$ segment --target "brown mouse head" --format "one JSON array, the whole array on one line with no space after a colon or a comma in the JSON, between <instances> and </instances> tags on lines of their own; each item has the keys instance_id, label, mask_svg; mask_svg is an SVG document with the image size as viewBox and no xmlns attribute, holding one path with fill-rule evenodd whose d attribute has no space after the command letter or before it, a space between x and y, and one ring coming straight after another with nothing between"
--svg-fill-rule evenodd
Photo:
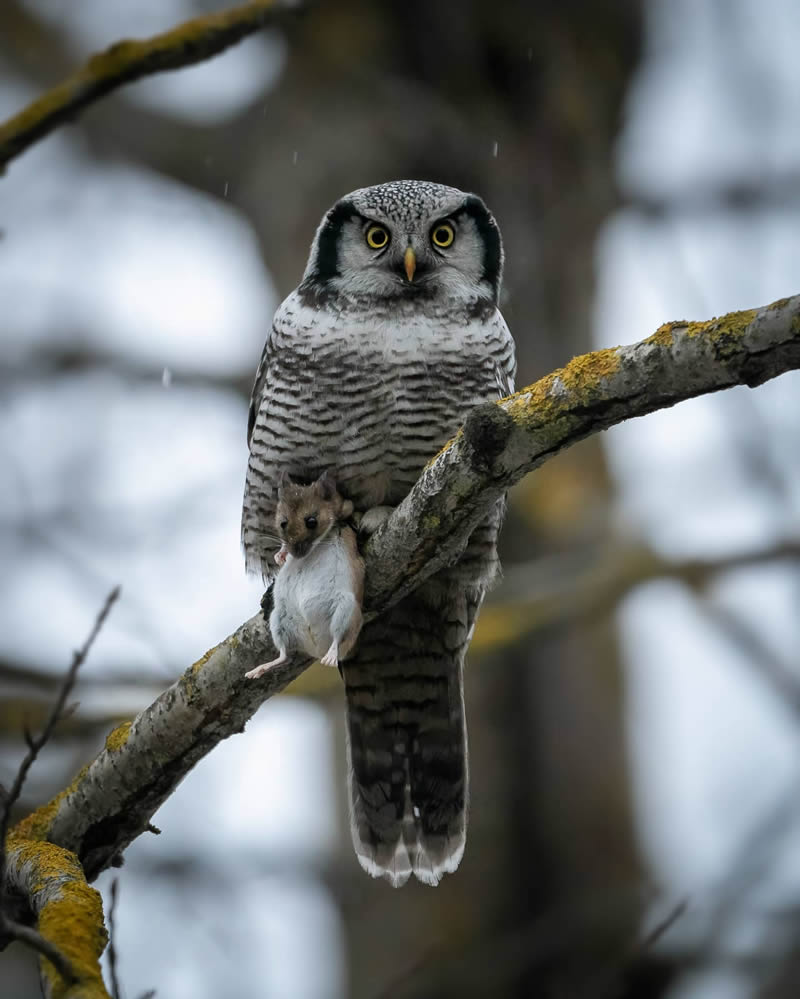
<instances>
[{"instance_id":1,"label":"brown mouse head","mask_svg":"<svg viewBox=\"0 0 800 999\"><path fill-rule=\"evenodd\" d=\"M302 558L326 537L337 523L348 518L353 512L353 503L343 498L338 492L336 482L330 471L326 471L311 485L300 485L293 483L287 473L283 472L280 477L275 522L281 539L291 555L296 558Z\"/></svg>"}]
</instances>

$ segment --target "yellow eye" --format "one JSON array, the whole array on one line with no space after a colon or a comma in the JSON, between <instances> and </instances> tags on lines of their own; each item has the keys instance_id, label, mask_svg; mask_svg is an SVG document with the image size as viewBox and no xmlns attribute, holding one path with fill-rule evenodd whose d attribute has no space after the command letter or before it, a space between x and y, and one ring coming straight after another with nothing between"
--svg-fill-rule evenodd
<instances>
[{"instance_id":1,"label":"yellow eye","mask_svg":"<svg viewBox=\"0 0 800 999\"><path fill-rule=\"evenodd\" d=\"M443 248L449 247L454 242L455 234L453 227L447 223L442 223L434 227L431 233L431 240L436 247Z\"/></svg>"},{"instance_id":2,"label":"yellow eye","mask_svg":"<svg viewBox=\"0 0 800 999\"><path fill-rule=\"evenodd\" d=\"M366 233L366 241L369 247L376 250L385 248L389 242L389 232L382 226L378 225L374 225L369 227Z\"/></svg>"}]
</instances>

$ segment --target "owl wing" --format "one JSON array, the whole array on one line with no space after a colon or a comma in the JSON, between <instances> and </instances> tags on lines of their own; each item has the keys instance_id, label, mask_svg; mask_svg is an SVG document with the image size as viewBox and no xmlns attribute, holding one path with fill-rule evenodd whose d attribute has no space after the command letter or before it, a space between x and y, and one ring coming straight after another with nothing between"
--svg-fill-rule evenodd
<instances>
[{"instance_id":1,"label":"owl wing","mask_svg":"<svg viewBox=\"0 0 800 999\"><path fill-rule=\"evenodd\" d=\"M495 358L496 374L499 394L501 398L512 394L515 390L516 367L515 345L505 320L498 309L489 323L493 328L491 332L491 339L500 345L500 349Z\"/></svg>"},{"instance_id":2,"label":"owl wing","mask_svg":"<svg viewBox=\"0 0 800 999\"><path fill-rule=\"evenodd\" d=\"M252 447L252 436L261 402L268 385L269 369L273 353L276 333L275 325L273 324L271 331L266 340L255 378L250 400L248 417L247 438L248 449Z\"/></svg>"},{"instance_id":3,"label":"owl wing","mask_svg":"<svg viewBox=\"0 0 800 999\"><path fill-rule=\"evenodd\" d=\"M274 322L266 340L258 367L250 399L247 432L247 444L250 452L246 477L242 512L241 535L247 570L260 573L265 581L272 576L274 568L272 558L279 545L272 525L276 501L274 485L277 481L277 474L271 466L272 436L266 427L257 428L259 415L276 403L277 382L276 367L279 361L278 333Z\"/></svg>"}]
</instances>

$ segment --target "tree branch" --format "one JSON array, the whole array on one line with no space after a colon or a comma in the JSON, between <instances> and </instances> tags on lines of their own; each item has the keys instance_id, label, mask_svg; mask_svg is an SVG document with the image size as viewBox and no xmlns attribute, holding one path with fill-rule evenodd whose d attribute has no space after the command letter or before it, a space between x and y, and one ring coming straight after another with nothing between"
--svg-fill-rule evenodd
<instances>
[{"instance_id":1,"label":"tree branch","mask_svg":"<svg viewBox=\"0 0 800 999\"><path fill-rule=\"evenodd\" d=\"M548 629L567 628L579 620L610 611L633 589L651 580L666 578L682 581L695 590L702 590L719 575L745 567L773 562L800 564L800 536L789 540L733 553L714 559L667 559L645 544L606 543L575 552L514 566L505 572L500 586L494 590L482 611L470 649L472 654L492 651ZM800 704L796 690L792 699Z\"/></svg>"},{"instance_id":2,"label":"tree branch","mask_svg":"<svg viewBox=\"0 0 800 999\"><path fill-rule=\"evenodd\" d=\"M366 612L372 616L394 603L444 565L458 557L470 535L490 507L513 483L565 448L595 432L695 396L739 384L756 385L800 365L800 295L757 310L735 313L704 323L670 322L639 344L586 354L502 402L476 408L461 431L424 470L413 490L367 546ZM300 656L256 682L245 681L243 672L275 654L263 613L259 613L199 660L133 722L122 725L109 736L105 749L56 799L19 824L19 834L48 839L77 853L90 881L145 829L152 815L191 768L222 739L241 730L263 701L281 690L307 667L309 660Z\"/></svg>"},{"instance_id":3,"label":"tree branch","mask_svg":"<svg viewBox=\"0 0 800 999\"><path fill-rule=\"evenodd\" d=\"M12 892L24 897L35 918L39 932L4 919L6 930L41 953L43 958L40 964L43 991L46 999L109 999L102 977L99 961L107 940L103 919L102 902L99 893L88 885L82 868L74 854L51 843L19 839L13 833L8 844L7 883Z\"/></svg>"},{"instance_id":4,"label":"tree branch","mask_svg":"<svg viewBox=\"0 0 800 999\"><path fill-rule=\"evenodd\" d=\"M43 841L43 836L32 842L19 833L7 835L11 811L21 794L28 772L67 710L66 703L77 679L77 675L120 592L116 586L106 599L83 646L76 651L48 717L39 735L33 736L26 732L28 748L9 791L1 787L0 816L0 949L10 939L17 939L39 952L44 959L40 964L44 996L74 999L102 999L107 996L98 963L105 944L102 905L98 894L86 884L85 875L77 859L72 853ZM19 922L7 912L12 894L35 919L38 930Z\"/></svg>"},{"instance_id":5,"label":"tree branch","mask_svg":"<svg viewBox=\"0 0 800 999\"><path fill-rule=\"evenodd\" d=\"M0 126L0 174L6 164L30 146L65 122L75 119L84 108L125 84L155 73L182 68L208 59L264 27L269 22L275 23L294 6L287 0L252 0L252 2L221 12L192 19L168 31L148 39L120 41L102 52L92 56L82 68Z\"/></svg>"}]
</instances>

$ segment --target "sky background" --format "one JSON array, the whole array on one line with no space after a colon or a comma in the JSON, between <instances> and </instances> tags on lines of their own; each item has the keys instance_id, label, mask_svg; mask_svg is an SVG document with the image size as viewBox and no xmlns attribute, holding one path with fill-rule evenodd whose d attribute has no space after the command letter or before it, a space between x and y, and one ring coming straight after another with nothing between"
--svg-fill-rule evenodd
<instances>
[{"instance_id":1,"label":"sky background","mask_svg":"<svg viewBox=\"0 0 800 999\"><path fill-rule=\"evenodd\" d=\"M74 131L60 130L12 164L0 187L0 300L3 304L1 367L22 372L40 356L97 351L125 361L129 374L73 372L55 380L4 377L0 409L0 560L0 657L60 671L86 633L108 589L121 582L122 596L83 670L166 681L254 613L262 587L244 574L238 527L246 460L246 405L240 393L208 384L220 374L233 383L253 376L277 297L250 222L226 201L226 184L214 198L121 162L96 165ZM595 345L605 347L641 339L669 319L702 319L799 292L800 203L762 203L747 211L690 212L697 191L748 181L762 183L800 172L800 8L790 0L650 0L646 58L630 94L616 162L624 199L596 242ZM339 914L315 868L339 849L338 783L344 778L328 711L311 701L278 697L194 770L154 819L164 835L134 842L122 871L117 944L127 996L155 987L168 999L219 997L236 981L236 995L339 999L349 993ZM619 608L618 625L627 668L627 727L638 834L663 900L689 898L689 914L676 933L719 933L733 953L769 933L768 910L796 903L800 889L800 816L794 808L764 861L753 903L719 927L714 906L735 857L747 850L800 782L800 732L795 719L679 581L661 581L638 587ZM800 517L800 373L791 373L754 391L739 389L691 402L611 430L603 438L618 492L617 529L671 557L720 557L797 536ZM130 86L130 99L212 125L279 79L288 59L285 44L271 36L250 39L209 63ZM730 574L704 596L708 603L745 619L789 670L800 663L800 587L796 570L773 565ZM184 2L67 5L37 0L33 6L67 33L76 60L119 37L160 31L191 13ZM744 999L754 993L734 964L684 981L671 999ZM203 855L204 877L184 880L178 894L164 892L158 870ZM35 93L8 70L0 88L0 116L8 116ZM687 211L656 218L641 206L662 198L686 199ZM118 690L116 704L122 713L142 704L142 693ZM0 780L14 771L8 756Z\"/></svg>"}]
</instances>

